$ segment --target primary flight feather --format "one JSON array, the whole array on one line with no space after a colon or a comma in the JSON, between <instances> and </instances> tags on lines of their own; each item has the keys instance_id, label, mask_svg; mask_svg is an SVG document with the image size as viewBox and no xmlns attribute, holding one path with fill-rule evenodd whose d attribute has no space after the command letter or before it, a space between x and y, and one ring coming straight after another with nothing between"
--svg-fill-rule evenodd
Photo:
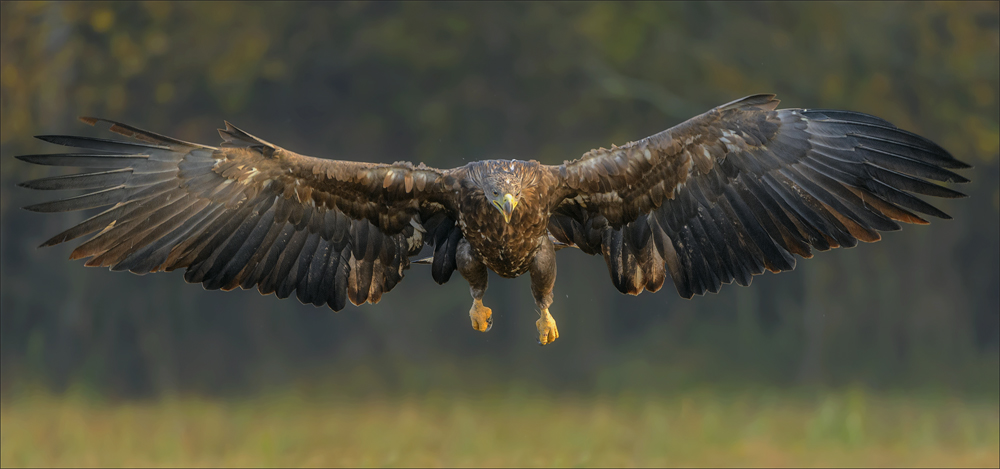
<instances>
[{"instance_id":1,"label":"primary flight feather","mask_svg":"<svg viewBox=\"0 0 1000 469\"><path fill-rule=\"evenodd\" d=\"M518 160L487 160L445 170L404 162L381 164L314 158L294 153L226 124L219 147L193 144L103 119L81 118L87 123L107 122L113 132L134 138L137 142L66 136L39 136L47 142L85 149L83 153L19 156L34 164L85 167L86 173L33 180L20 185L34 189L84 189L85 195L24 207L38 213L108 208L41 244L48 246L96 233L72 252L71 259L89 258L85 265L144 273L185 268L185 280L211 289L256 288L261 292L339 310L347 304L375 303L398 283L424 245L431 245L433 256L417 262L429 263L434 281L446 283L456 269L469 282L474 302L469 314L474 328L484 332L492 326L492 311L482 303L490 269L507 279L530 273L532 294L539 309L538 342L545 345L559 336L549 310L556 271L555 250L569 245L604 257L613 285L625 294L659 290L668 276L682 297L717 291L724 282L749 285L752 275L794 269L794 254L809 259L813 248L821 250L880 240L879 231L899 230L898 222L927 224L920 214L943 218L950 217L913 194L952 198L965 195L930 181L968 182L950 169L969 168L935 143L867 114L832 110L778 109L774 95L754 95L723 105L655 135L611 149L598 149L558 166Z\"/></svg>"}]
</instances>

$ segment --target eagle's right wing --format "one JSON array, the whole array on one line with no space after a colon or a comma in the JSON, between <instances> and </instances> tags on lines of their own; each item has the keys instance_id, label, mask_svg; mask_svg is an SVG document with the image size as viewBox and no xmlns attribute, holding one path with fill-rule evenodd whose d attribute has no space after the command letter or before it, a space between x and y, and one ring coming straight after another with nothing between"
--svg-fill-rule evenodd
<instances>
[{"instance_id":1,"label":"eagle's right wing","mask_svg":"<svg viewBox=\"0 0 1000 469\"><path fill-rule=\"evenodd\" d=\"M834 110L776 109L778 102L773 95L754 95L718 107L667 130L621 147L593 150L577 160L552 168L560 174L563 191L551 219L549 231L558 241L578 246L587 253L603 253L614 283L623 293L639 294L643 289L658 290L668 271L681 297L718 291L722 283L749 284L752 275L793 269L795 262L792 253L811 258L813 248L822 250L880 240L879 231L900 229L898 222L927 223L914 212L948 219L948 215L910 193L950 198L963 194L926 180L968 182L965 178L946 169L969 167L929 140L905 131L879 118L861 113Z\"/></svg>"},{"instance_id":2,"label":"eagle's right wing","mask_svg":"<svg viewBox=\"0 0 1000 469\"><path fill-rule=\"evenodd\" d=\"M138 139L144 143L68 136L41 136L44 141L89 150L84 153L22 156L18 158L34 164L84 167L89 172L29 181L20 185L34 189L85 189L84 195L24 207L37 213L109 208L43 243L45 247L99 232L72 252L71 259L90 258L85 265L143 273L186 268L185 279L209 289L258 288L261 293L286 298L294 291L301 302L341 310L349 299L353 303L376 302L400 281L410 259L425 243L436 244L434 278L444 282L454 269L454 249L447 246L456 217L452 177L445 171L407 163L379 164L321 159L295 154L248 134L228 124L219 132L226 141L218 148L189 143L107 120L111 131ZM91 126L102 119L84 118Z\"/></svg>"}]
</instances>

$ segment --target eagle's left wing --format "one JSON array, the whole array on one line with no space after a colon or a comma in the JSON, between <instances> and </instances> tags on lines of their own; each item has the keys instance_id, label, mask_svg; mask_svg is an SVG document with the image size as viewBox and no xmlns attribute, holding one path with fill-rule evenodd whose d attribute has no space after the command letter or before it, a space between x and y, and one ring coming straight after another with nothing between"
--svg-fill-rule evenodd
<instances>
[{"instance_id":1,"label":"eagle's left wing","mask_svg":"<svg viewBox=\"0 0 1000 469\"><path fill-rule=\"evenodd\" d=\"M86 264L140 273L186 269L185 280L213 289L258 288L260 292L284 298L293 294L302 302L341 310L348 300L355 304L377 301L401 280L412 256L426 243L435 245L433 274L436 281L446 281L455 266L457 204L449 171L404 163L382 164L314 158L293 153L226 124L219 132L225 141L219 148L186 142L106 120L111 131L134 138L140 142L67 136L41 136L44 141L86 150L81 153L20 156L22 160L37 164L86 168L84 173L28 181L20 185L34 189L83 190L83 195L25 207L36 212L62 212L106 207L103 211L44 242L43 247L97 233L73 251L71 259L90 258ZM85 123L95 124L102 119L84 118Z\"/></svg>"},{"instance_id":2,"label":"eagle's left wing","mask_svg":"<svg viewBox=\"0 0 1000 469\"><path fill-rule=\"evenodd\" d=\"M660 289L668 271L680 295L686 298L709 291L717 292L722 283L750 284L752 275L793 269L793 253L809 259L812 247L821 250L880 240L878 231L899 230L899 222L927 224L913 211L941 218L951 218L909 192L940 197L962 197L961 193L924 180L967 182L963 177L944 168L969 168L928 139L899 129L884 120L861 113L827 110L775 109L779 101L772 95L753 95L716 108L665 131L621 147L592 150L579 159L551 169L559 174L562 184L548 229L558 241L576 246L589 254L603 253L616 288L630 294Z\"/></svg>"}]
</instances>

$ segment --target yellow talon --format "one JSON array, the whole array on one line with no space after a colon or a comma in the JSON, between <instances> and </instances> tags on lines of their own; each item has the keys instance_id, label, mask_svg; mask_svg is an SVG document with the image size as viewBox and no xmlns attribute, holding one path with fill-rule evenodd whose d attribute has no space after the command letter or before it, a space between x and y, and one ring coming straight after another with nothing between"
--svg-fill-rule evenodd
<instances>
[{"instance_id":1,"label":"yellow talon","mask_svg":"<svg viewBox=\"0 0 1000 469\"><path fill-rule=\"evenodd\" d=\"M536 325L539 335L538 343L541 345L545 345L552 342L559 337L559 335L555 320L549 313L550 312L546 309L541 312L541 317L536 321Z\"/></svg>"},{"instance_id":2,"label":"yellow talon","mask_svg":"<svg viewBox=\"0 0 1000 469\"><path fill-rule=\"evenodd\" d=\"M491 308L484 306L481 300L475 299L472 307L469 312L473 328L478 331L485 332L489 331L491 329L493 322Z\"/></svg>"}]
</instances>

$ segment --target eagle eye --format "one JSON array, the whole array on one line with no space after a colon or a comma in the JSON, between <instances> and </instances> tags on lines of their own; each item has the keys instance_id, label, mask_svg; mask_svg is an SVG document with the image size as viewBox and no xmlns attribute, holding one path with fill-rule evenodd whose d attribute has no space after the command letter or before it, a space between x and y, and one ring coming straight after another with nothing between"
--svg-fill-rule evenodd
<instances>
[{"instance_id":1,"label":"eagle eye","mask_svg":"<svg viewBox=\"0 0 1000 469\"><path fill-rule=\"evenodd\" d=\"M493 196L495 197L499 195L499 192L495 190L493 192Z\"/></svg>"}]
</instances>

